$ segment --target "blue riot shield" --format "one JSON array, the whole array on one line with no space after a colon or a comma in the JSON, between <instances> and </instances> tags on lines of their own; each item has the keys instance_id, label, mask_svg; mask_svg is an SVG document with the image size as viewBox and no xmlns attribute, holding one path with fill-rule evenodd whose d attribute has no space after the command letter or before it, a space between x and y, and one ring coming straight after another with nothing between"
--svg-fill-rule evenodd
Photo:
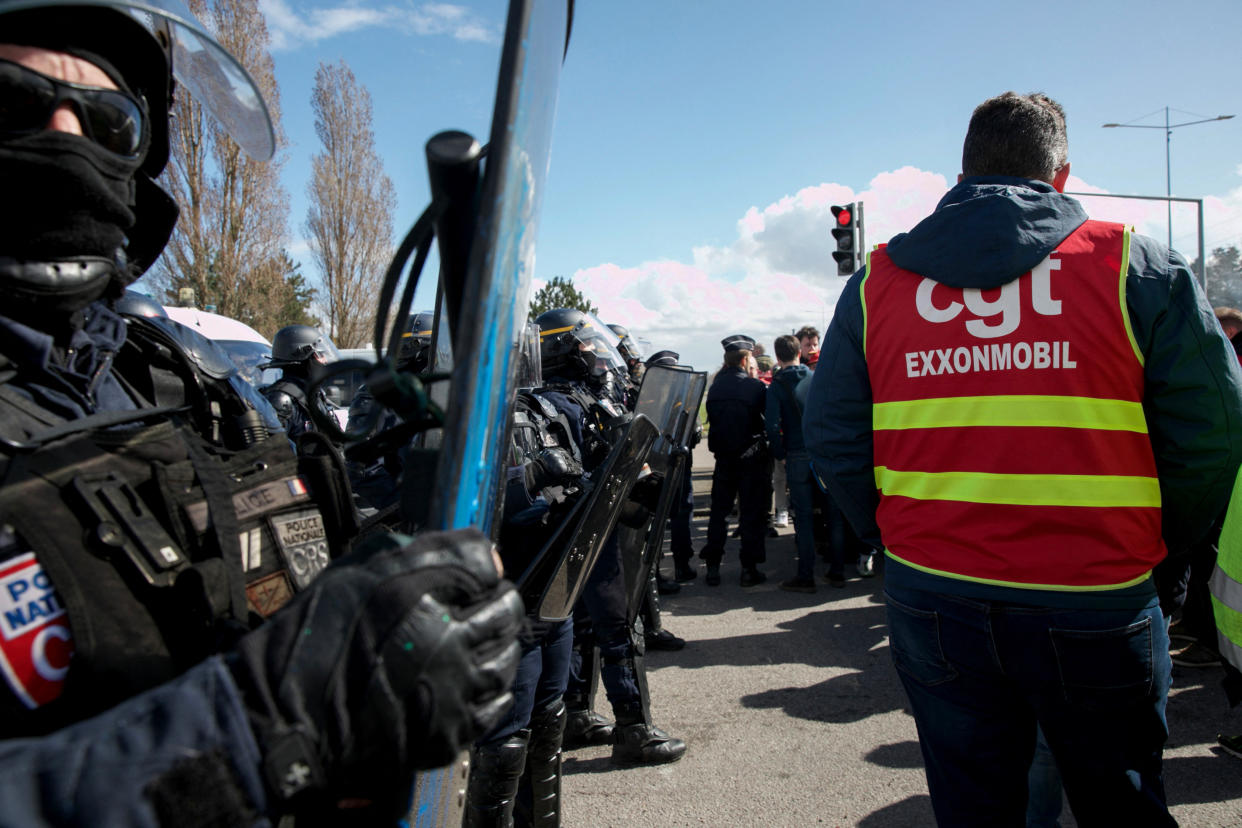
<instances>
[{"instance_id":1,"label":"blue riot shield","mask_svg":"<svg viewBox=\"0 0 1242 828\"><path fill-rule=\"evenodd\" d=\"M491 533L495 521L516 386L514 382L518 339L526 321L535 250L535 238L549 164L551 136L561 69L572 15L572 0L511 0L501 58L491 134L481 178L472 178L479 165L479 148L460 133L439 136L427 145L434 203L442 205L436 225L442 267L437 329L451 331L454 359L427 517L429 526L443 528L475 527ZM450 767L418 775L407 826L460 826L464 803L464 756Z\"/></svg>"}]
</instances>

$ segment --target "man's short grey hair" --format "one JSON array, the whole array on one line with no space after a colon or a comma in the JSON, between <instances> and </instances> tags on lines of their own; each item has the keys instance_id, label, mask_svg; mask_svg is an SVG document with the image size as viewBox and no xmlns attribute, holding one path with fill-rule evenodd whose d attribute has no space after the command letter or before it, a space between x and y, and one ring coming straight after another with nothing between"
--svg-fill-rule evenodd
<instances>
[{"instance_id":1,"label":"man's short grey hair","mask_svg":"<svg viewBox=\"0 0 1242 828\"><path fill-rule=\"evenodd\" d=\"M964 176L1002 176L1019 177L1051 182L1057 171L1067 163L1068 151L1064 110L1057 102L1039 92L1023 95L1010 91L985 101L974 110L963 147L962 170Z\"/></svg>"}]
</instances>

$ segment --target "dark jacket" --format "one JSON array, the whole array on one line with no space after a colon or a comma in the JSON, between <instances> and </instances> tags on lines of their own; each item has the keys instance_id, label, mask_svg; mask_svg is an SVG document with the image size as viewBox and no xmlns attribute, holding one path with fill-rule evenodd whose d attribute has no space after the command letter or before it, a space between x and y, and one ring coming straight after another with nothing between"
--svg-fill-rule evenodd
<instances>
[{"instance_id":1,"label":"dark jacket","mask_svg":"<svg viewBox=\"0 0 1242 828\"><path fill-rule=\"evenodd\" d=\"M68 349L57 346L50 334L37 330L14 318L0 317L0 363L17 372L16 377L4 378L7 384L46 410L66 419L73 419L102 411L135 410L136 404L111 372L112 362L124 343L126 336L125 320L100 301L84 308L72 322L68 338Z\"/></svg>"},{"instance_id":2,"label":"dark jacket","mask_svg":"<svg viewBox=\"0 0 1242 828\"><path fill-rule=\"evenodd\" d=\"M774 371L766 396L765 421L768 442L772 456L777 460L784 460L788 452L806 450L802 430L802 410L796 399L796 388L812 371L804 364L796 364Z\"/></svg>"},{"instance_id":3,"label":"dark jacket","mask_svg":"<svg viewBox=\"0 0 1242 828\"><path fill-rule=\"evenodd\" d=\"M1242 455L1242 372L1184 258L1150 238L1134 235L1124 293L1133 334L1144 356L1147 393L1143 405L1158 469L1163 507L1163 536L1172 554L1202 538L1228 499ZM1078 202L1042 182L1016 178L976 177L963 180L944 197L933 214L889 243L887 251L895 265L953 287L996 288L1032 269L1087 218ZM818 478L841 506L864 541L882 547L875 515L878 500L872 460L872 396L865 355L861 288L866 270L857 272L846 285L827 332L821 366L812 381L804 418L804 436ZM1149 581L1124 596L1032 592L959 581L922 573L890 559L887 577L904 586L1039 603L1100 604L1115 598L1130 603L1153 594Z\"/></svg>"},{"instance_id":4,"label":"dark jacket","mask_svg":"<svg viewBox=\"0 0 1242 828\"><path fill-rule=\"evenodd\" d=\"M764 443L764 407L767 387L760 380L749 377L741 368L726 368L717 374L707 394L706 409L709 422L708 443L711 452L719 458L736 459L753 447Z\"/></svg>"}]
</instances>

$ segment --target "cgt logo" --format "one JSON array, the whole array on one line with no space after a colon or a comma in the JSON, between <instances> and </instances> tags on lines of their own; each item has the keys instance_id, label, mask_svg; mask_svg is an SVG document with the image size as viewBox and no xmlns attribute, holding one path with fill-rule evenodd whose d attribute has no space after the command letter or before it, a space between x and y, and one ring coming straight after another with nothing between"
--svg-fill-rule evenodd
<instances>
[{"instance_id":1,"label":"cgt logo","mask_svg":"<svg viewBox=\"0 0 1242 828\"><path fill-rule=\"evenodd\" d=\"M1022 308L1020 292L1022 280L1018 278L1001 286L999 297L993 300L984 299L981 288L952 288L925 277L916 291L916 308L922 318L933 323L949 322L956 318L964 308L979 318L969 319L965 322L966 331L975 337L985 339L997 338L1014 332L1020 324ZM1048 257L1031 270L1031 305L1035 313L1046 316L1061 315L1062 302L1051 298L1051 271L1060 269L1061 261ZM954 300L938 307L934 294L939 286L941 293L960 293L961 301ZM995 317L1000 317L993 324L986 321Z\"/></svg>"}]
</instances>

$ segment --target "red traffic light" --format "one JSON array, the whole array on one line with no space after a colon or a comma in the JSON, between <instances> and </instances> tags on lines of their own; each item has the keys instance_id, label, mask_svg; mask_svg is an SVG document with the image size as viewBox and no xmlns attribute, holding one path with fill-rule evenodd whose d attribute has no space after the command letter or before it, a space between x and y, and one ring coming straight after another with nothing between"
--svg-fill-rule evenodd
<instances>
[{"instance_id":1,"label":"red traffic light","mask_svg":"<svg viewBox=\"0 0 1242 828\"><path fill-rule=\"evenodd\" d=\"M852 214L850 210L846 208L842 208L836 215L837 222L841 227L849 226L852 221Z\"/></svg>"}]
</instances>

